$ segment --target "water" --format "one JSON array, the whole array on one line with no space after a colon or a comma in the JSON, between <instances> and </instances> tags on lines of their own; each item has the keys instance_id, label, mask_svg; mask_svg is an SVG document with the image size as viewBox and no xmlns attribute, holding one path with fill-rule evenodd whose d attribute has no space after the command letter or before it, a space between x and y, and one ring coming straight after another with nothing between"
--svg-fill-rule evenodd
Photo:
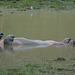
<instances>
[{"instance_id":1,"label":"water","mask_svg":"<svg viewBox=\"0 0 75 75\"><path fill-rule=\"evenodd\" d=\"M4 34L4 37L3 38L9 34L14 34L16 38L17 37L22 37L33 40L50 40L61 41L65 38L71 38L75 39L75 31L74 33L75 27L75 15L74 11L64 11L60 12L54 11L51 12L50 10L37 10L29 11L31 10L27 11L17 11L13 9L14 10L2 10L2 12L0 12L1 16L0 14L0 32L1 30ZM24 50L14 50L10 48L12 50L6 50L2 49L0 52L0 67L15 67L19 65L23 65L25 63L38 63L45 62L47 60L53 60L59 57L63 57L67 59L75 58L75 48L67 48L63 47L61 48L60 46L60 48L52 46L47 46L49 47L41 48L31 48L26 50L22 49ZM71 62L69 63L73 63L75 62Z\"/></svg>"}]
</instances>

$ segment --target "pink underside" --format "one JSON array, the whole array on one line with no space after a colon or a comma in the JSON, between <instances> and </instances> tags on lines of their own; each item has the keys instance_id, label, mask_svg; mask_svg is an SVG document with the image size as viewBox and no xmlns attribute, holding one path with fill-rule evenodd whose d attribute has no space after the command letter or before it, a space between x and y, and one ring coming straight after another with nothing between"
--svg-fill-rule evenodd
<instances>
[{"instance_id":1,"label":"pink underside","mask_svg":"<svg viewBox=\"0 0 75 75\"><path fill-rule=\"evenodd\" d=\"M47 40L47 42L56 43L56 41L51 40Z\"/></svg>"}]
</instances>

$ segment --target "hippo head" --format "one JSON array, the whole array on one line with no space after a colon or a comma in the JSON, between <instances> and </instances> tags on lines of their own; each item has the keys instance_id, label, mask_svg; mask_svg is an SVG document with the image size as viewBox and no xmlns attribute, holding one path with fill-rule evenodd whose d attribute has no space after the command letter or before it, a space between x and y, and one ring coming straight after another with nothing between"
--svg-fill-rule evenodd
<instances>
[{"instance_id":1,"label":"hippo head","mask_svg":"<svg viewBox=\"0 0 75 75\"><path fill-rule=\"evenodd\" d=\"M71 38L65 38L62 42L65 44L69 44L72 40Z\"/></svg>"},{"instance_id":2,"label":"hippo head","mask_svg":"<svg viewBox=\"0 0 75 75\"><path fill-rule=\"evenodd\" d=\"M70 40L69 45L73 45L74 48L75 46L75 40Z\"/></svg>"},{"instance_id":3,"label":"hippo head","mask_svg":"<svg viewBox=\"0 0 75 75\"><path fill-rule=\"evenodd\" d=\"M1 31L0 34L0 41L3 36L3 33Z\"/></svg>"},{"instance_id":4,"label":"hippo head","mask_svg":"<svg viewBox=\"0 0 75 75\"><path fill-rule=\"evenodd\" d=\"M15 36L13 35L9 35L5 37L7 38L4 39L4 45L12 45L12 43L14 39Z\"/></svg>"}]
</instances>

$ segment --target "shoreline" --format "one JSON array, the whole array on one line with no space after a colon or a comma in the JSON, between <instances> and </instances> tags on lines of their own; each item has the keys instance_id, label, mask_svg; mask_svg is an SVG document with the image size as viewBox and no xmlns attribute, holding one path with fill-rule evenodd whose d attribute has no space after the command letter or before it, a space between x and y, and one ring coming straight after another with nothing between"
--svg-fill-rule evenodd
<instances>
[{"instance_id":1,"label":"shoreline","mask_svg":"<svg viewBox=\"0 0 75 75\"><path fill-rule=\"evenodd\" d=\"M49 0L40 0L42 1L38 0L33 1L35 0L23 0L21 1L0 1L0 9L2 7L6 9L17 9L19 11L34 10L32 9L36 10L41 9L47 9L59 11L60 10L70 10L75 9L75 4L74 0L68 0L70 1L66 0L53 0L55 1Z\"/></svg>"}]
</instances>

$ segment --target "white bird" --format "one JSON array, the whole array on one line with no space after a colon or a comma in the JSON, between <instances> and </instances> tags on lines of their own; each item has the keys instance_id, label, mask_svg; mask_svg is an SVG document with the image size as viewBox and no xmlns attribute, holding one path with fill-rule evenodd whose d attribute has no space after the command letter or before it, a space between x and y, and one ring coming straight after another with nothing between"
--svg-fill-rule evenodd
<instances>
[{"instance_id":1,"label":"white bird","mask_svg":"<svg viewBox=\"0 0 75 75\"><path fill-rule=\"evenodd\" d=\"M30 9L33 10L33 6L31 6Z\"/></svg>"}]
</instances>

